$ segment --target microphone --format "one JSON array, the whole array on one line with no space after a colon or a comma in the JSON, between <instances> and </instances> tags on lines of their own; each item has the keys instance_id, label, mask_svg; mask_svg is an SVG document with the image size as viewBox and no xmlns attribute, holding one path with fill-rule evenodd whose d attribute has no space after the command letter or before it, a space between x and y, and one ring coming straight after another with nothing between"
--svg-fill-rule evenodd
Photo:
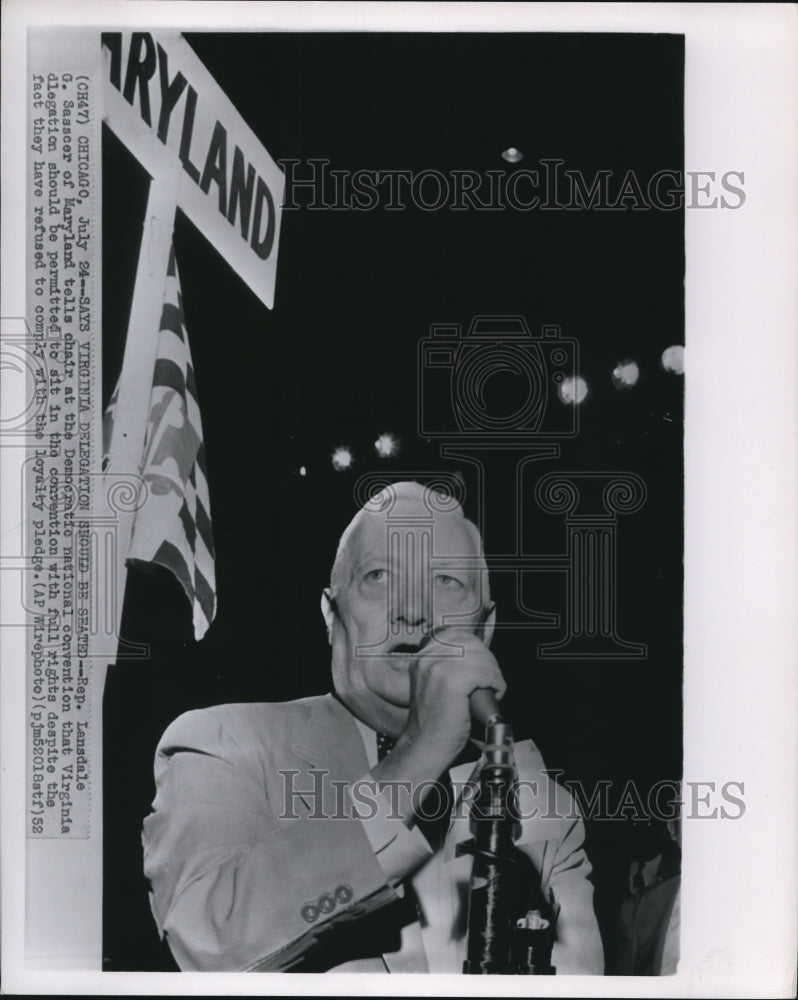
<instances>
[{"instance_id":1,"label":"microphone","mask_svg":"<svg viewBox=\"0 0 798 1000\"><path fill-rule=\"evenodd\" d=\"M501 712L493 689L487 688L478 688L470 696L469 701L471 714L477 721L486 726L502 720Z\"/></svg>"}]
</instances>

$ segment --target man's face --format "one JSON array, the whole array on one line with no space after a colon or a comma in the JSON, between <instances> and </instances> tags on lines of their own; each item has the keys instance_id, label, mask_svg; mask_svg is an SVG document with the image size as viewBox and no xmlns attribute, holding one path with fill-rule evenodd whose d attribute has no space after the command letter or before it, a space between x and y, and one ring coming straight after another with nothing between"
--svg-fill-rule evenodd
<instances>
[{"instance_id":1,"label":"man's face","mask_svg":"<svg viewBox=\"0 0 798 1000\"><path fill-rule=\"evenodd\" d=\"M445 626L479 634L485 619L476 544L463 517L438 513L432 521L422 503L407 499L388 516L373 513L363 517L349 542L345 570L335 593L325 592L326 618L331 633L333 679L337 693L356 715L374 728L396 735L405 726L410 695L409 667L420 647L436 642L436 632ZM452 655L452 667L456 670L458 650L439 642L441 653Z\"/></svg>"}]
</instances>

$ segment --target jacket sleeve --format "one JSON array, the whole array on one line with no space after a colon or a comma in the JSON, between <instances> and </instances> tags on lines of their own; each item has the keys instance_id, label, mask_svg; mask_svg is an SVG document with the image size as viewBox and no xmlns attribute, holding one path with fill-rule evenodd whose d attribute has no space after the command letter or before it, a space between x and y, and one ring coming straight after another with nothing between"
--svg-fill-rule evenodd
<instances>
[{"instance_id":1,"label":"jacket sleeve","mask_svg":"<svg viewBox=\"0 0 798 1000\"><path fill-rule=\"evenodd\" d=\"M237 743L234 735L211 711L189 713L170 726L161 741L156 758L156 797L143 829L145 873L151 883L151 905L159 931L164 934L181 969L227 971L288 969L330 933L332 928L356 920L397 898L362 821L347 811L333 819L322 818L296 795L287 811L273 788L271 798L250 753ZM388 826L381 842L392 839Z\"/></svg>"},{"instance_id":2,"label":"jacket sleeve","mask_svg":"<svg viewBox=\"0 0 798 1000\"><path fill-rule=\"evenodd\" d=\"M556 930L552 961L559 974L587 974L602 975L604 971L603 949L593 906L593 885L589 878L592 869L584 850L584 831L582 819L572 820L554 849L554 859L544 887L552 903L556 918Z\"/></svg>"},{"instance_id":3,"label":"jacket sleeve","mask_svg":"<svg viewBox=\"0 0 798 1000\"><path fill-rule=\"evenodd\" d=\"M515 745L520 774L533 776L520 796L519 811L522 821L521 837L518 845L532 860L539 874L544 898L550 904L555 921L555 932L552 962L558 974L583 974L602 975L604 970L603 948L593 905L592 868L584 849L584 825L576 804L569 792L547 775L538 751L530 743Z\"/></svg>"}]
</instances>

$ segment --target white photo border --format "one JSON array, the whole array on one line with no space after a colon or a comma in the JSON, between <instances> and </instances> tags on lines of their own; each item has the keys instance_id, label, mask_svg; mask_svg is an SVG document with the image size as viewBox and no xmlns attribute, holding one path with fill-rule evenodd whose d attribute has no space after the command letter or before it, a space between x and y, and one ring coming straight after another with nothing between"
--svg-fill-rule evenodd
<instances>
[{"instance_id":1,"label":"white photo border","mask_svg":"<svg viewBox=\"0 0 798 1000\"><path fill-rule=\"evenodd\" d=\"M797 8L790 4L657 4L307 3L8 2L4 5L2 77L2 317L25 314L25 268L18 250L25 228L25 68L27 27L37 24L173 27L201 30L524 31L671 32L686 35L685 170L745 171L746 204L736 212L686 211L686 309L684 777L690 781L722 776L745 782L746 815L733 823L691 821L683 823L682 955L678 974L662 979L548 977L542 985L501 977L478 983L462 976L318 976L265 974L30 972L23 965L25 849L24 726L24 671L8 668L24 661L24 629L4 629L2 640L2 799L3 977L5 990L29 993L261 995L291 990L293 994L473 995L626 996L794 996L796 941L796 638L797 576L796 483L798 215L796 201L798 118ZM0 514L6 513L18 479L6 474L12 456L2 453ZM8 621L14 592L1 590L2 621ZM16 527L2 521L5 541Z\"/></svg>"}]
</instances>

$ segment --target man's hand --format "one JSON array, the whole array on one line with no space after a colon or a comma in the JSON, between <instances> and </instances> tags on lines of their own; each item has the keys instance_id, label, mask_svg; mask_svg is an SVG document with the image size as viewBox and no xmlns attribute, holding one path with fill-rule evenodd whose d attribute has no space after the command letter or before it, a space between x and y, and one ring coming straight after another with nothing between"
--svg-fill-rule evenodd
<instances>
[{"instance_id":1,"label":"man's hand","mask_svg":"<svg viewBox=\"0 0 798 1000\"><path fill-rule=\"evenodd\" d=\"M380 781L410 781L414 786L439 777L456 757L468 740L471 724L469 697L478 688L491 688L499 699L503 696L506 686L495 657L477 635L457 628L445 628L434 634L433 638L410 664L410 701L407 725L398 738L394 751L372 770L373 777ZM408 826L413 816L406 816ZM458 656L458 647L462 648L462 654Z\"/></svg>"},{"instance_id":2,"label":"man's hand","mask_svg":"<svg viewBox=\"0 0 798 1000\"><path fill-rule=\"evenodd\" d=\"M504 693L506 686L496 660L486 645L475 634L456 628L446 628L438 631L410 665L410 702L408 723L397 742L397 749L416 746L432 764L440 761L442 765L438 774L454 760L467 741L471 728L470 695L479 688L490 688L499 699Z\"/></svg>"}]
</instances>

